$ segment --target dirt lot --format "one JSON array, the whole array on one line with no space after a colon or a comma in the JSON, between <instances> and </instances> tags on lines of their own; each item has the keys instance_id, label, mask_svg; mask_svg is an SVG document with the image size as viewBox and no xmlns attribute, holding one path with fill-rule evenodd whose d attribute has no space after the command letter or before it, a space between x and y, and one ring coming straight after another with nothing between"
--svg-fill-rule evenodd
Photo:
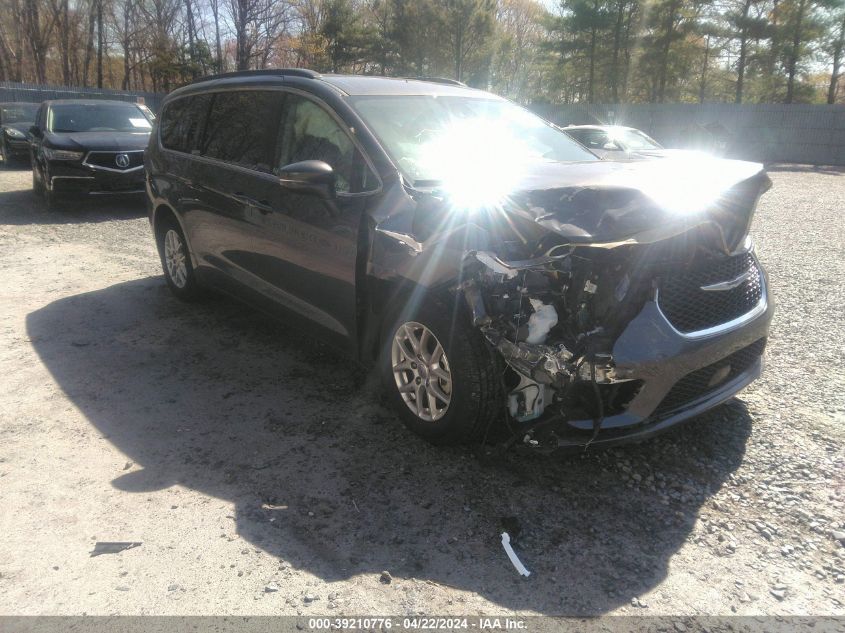
<instances>
[{"instance_id":1,"label":"dirt lot","mask_svg":"<svg viewBox=\"0 0 845 633\"><path fill-rule=\"evenodd\" d=\"M0 172L0 614L504 614L845 614L845 381L841 370L845 357L845 173L796 170L773 172L774 187L758 210L753 231L778 304L763 378L732 402L661 438L634 447L577 456L531 456L484 464L468 449L435 449L404 432L357 369L333 351L226 299L185 306L171 297L163 284L142 202L85 203L78 208L48 214L31 192L29 170ZM520 527L516 545L532 577L519 578L498 543L503 521ZM139 541L143 545L115 554L90 557L96 541Z\"/></svg>"}]
</instances>

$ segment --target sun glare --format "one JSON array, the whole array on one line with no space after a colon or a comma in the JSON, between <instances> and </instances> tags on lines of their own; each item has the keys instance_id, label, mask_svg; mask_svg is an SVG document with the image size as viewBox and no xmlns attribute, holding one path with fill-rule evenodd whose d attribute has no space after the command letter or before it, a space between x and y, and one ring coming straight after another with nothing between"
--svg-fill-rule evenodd
<instances>
[{"instance_id":1,"label":"sun glare","mask_svg":"<svg viewBox=\"0 0 845 633\"><path fill-rule=\"evenodd\" d=\"M437 136L423 146L420 161L425 171L438 174L443 190L448 196L452 205L458 209L472 210L501 206L523 176L532 151L527 144L514 136L505 122L487 118L476 118L467 120L456 120L439 131Z\"/></svg>"}]
</instances>

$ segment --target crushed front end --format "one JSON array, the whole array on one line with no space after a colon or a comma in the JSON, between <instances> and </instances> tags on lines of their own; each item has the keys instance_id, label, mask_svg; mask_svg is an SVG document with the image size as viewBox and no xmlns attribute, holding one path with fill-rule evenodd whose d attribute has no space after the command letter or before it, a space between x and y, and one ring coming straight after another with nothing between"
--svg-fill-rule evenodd
<instances>
[{"instance_id":1,"label":"crushed front end","mask_svg":"<svg viewBox=\"0 0 845 633\"><path fill-rule=\"evenodd\" d=\"M497 213L475 214L472 221L480 226L455 238L425 231L424 223L417 222L422 238L414 247L420 270L429 271L456 253L454 243L464 243L459 278L452 288L489 344L499 352L506 366L503 381L513 441L537 447L605 445L647 437L724 402L759 376L772 308L766 276L755 255L748 230L758 198L771 184L760 165L720 160L711 165L716 181L701 183L689 195L708 194L705 205L681 212L636 183L647 182L658 172L643 163L620 166L596 179L595 173L567 173L573 182L528 188L514 193Z\"/></svg>"},{"instance_id":2,"label":"crushed front end","mask_svg":"<svg viewBox=\"0 0 845 633\"><path fill-rule=\"evenodd\" d=\"M771 309L765 274L751 249L727 254L702 250L687 256L687 235L683 240L609 249L582 247L531 262L506 262L486 253L471 253L477 264L461 287L476 325L507 362L508 411L522 442L563 445L604 444L656 432L730 398L759 375Z\"/></svg>"}]
</instances>

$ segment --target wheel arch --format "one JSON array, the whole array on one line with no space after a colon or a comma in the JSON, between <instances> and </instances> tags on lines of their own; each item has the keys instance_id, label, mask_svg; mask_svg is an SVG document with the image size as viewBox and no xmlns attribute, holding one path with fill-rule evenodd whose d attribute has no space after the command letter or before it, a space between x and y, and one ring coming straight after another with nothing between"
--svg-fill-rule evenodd
<instances>
[{"instance_id":1,"label":"wheel arch","mask_svg":"<svg viewBox=\"0 0 845 633\"><path fill-rule=\"evenodd\" d=\"M377 360L384 344L384 331L389 321L398 317L406 310L413 316L414 306L426 302L433 301L449 306L452 310L455 318L464 318L462 302L458 300L461 294L449 290L455 284L445 284L432 287L427 287L406 278L379 279L373 276L366 276L363 280L363 284L359 299L359 359L365 363L371 363Z\"/></svg>"},{"instance_id":2,"label":"wheel arch","mask_svg":"<svg viewBox=\"0 0 845 633\"><path fill-rule=\"evenodd\" d=\"M159 203L153 210L151 220L152 228L157 248L160 252L164 226L169 221L175 222L180 228L186 244L192 265L196 268L197 264L196 258L184 223L178 213L169 205L165 203Z\"/></svg>"}]
</instances>

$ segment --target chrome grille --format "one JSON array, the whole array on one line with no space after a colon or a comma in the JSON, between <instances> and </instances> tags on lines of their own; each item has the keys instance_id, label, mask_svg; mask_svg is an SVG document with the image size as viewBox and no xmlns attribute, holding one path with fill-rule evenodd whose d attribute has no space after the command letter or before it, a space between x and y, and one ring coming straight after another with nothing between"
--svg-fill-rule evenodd
<instances>
[{"instance_id":1,"label":"chrome grille","mask_svg":"<svg viewBox=\"0 0 845 633\"><path fill-rule=\"evenodd\" d=\"M143 166L143 151L127 151L123 152L115 151L91 151L85 159L85 164L97 168L103 168L116 171L128 171ZM128 164L124 166L119 165L116 160L119 155L124 155L128 160Z\"/></svg>"},{"instance_id":2,"label":"chrome grille","mask_svg":"<svg viewBox=\"0 0 845 633\"><path fill-rule=\"evenodd\" d=\"M703 330L731 321L749 312L759 304L763 296L762 274L755 259L750 252L709 262L689 269L663 276L659 283L658 303L661 310L675 329L686 334ZM703 287L738 279L743 274L747 275L737 286L723 290L702 290Z\"/></svg>"}]
</instances>

